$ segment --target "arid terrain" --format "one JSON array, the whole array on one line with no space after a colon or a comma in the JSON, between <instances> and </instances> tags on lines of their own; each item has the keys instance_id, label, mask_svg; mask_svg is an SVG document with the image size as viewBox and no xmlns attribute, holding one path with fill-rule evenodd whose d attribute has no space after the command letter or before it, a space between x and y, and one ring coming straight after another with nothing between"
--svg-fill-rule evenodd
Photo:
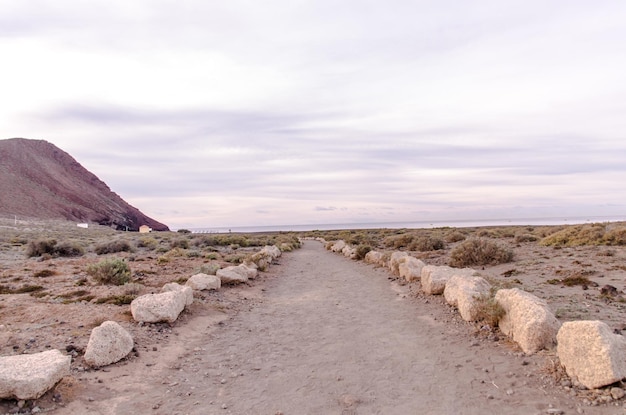
<instances>
[{"instance_id":1,"label":"arid terrain","mask_svg":"<svg viewBox=\"0 0 626 415\"><path fill-rule=\"evenodd\" d=\"M441 406L431 399L422 413L476 413L557 413L624 413L623 399L612 400L607 388L591 392L574 386L564 375L552 350L526 357L517 346L496 330L479 323L466 323L438 297L424 297L417 282L405 284L386 269L374 267L325 251L319 242L306 241L306 249L284 253L279 262L250 283L195 294L195 301L174 324L139 324L131 320L128 303L138 295L158 291L165 282L183 282L193 274L240 262L264 244L293 243L296 236L338 239L382 251L405 250L429 264L448 264L453 250L466 238L479 237L492 240L514 253L511 262L476 267L496 286L521 288L547 300L559 320L599 319L619 333L625 329L626 247L620 237L623 224L587 225L553 243L547 237L565 234L570 227L516 227L415 230L370 230L261 235L225 235L166 232L144 234L120 232L96 225L84 230L69 222L30 221L26 222L3 220L0 225L0 352L3 356L59 349L73 356L72 374L40 399L26 402L0 400L0 413L30 413L50 410L56 413L285 413L405 413L412 405L403 384L431 384L433 391L419 390L427 395L450 384ZM351 325L385 343L368 345L373 351L395 350L392 339L397 340L399 354L415 354L410 345L416 339L401 337L402 331L425 330L453 351L448 364L444 355L435 356L442 367L415 367L416 374L388 355L371 360L356 346L353 354L337 345L349 345L357 339ZM95 371L81 361L92 328L107 320L119 321L133 336L136 350L124 361ZM131 283L118 286L98 283L87 271L88 267L106 258L123 258L131 268ZM381 363L379 377L367 394L354 379L360 372L365 380L377 376L362 367ZM63 248L49 254L30 256L34 241L52 241ZM289 277L304 272L307 279L330 290L315 297L306 286ZM322 383L350 381L323 400ZM325 336L326 356L307 349L307 344ZM306 374L292 361L294 352L304 368L319 367L326 375ZM335 310L320 321L307 319L316 309ZM465 399L492 401L457 412ZM350 276L353 272L379 282L366 287ZM299 387L288 374L299 369L299 376L312 379ZM340 317L360 306L368 311L343 321ZM281 401L264 402L263 395L282 392ZM296 314L287 316L281 306L301 305ZM370 326L360 327L363 319L379 314ZM74 256L63 256L68 246L80 251ZM214 341L222 355L206 352ZM241 376L239 388L230 387L234 375ZM280 373L279 379L268 385L271 373ZM429 323L422 328L410 326L422 320ZM183 388L185 382L200 382L195 387ZM306 361L323 356L329 361ZM298 332L306 319L308 330ZM396 327L393 319L407 322ZM175 377L177 369L187 377ZM268 343L258 343L260 338L272 340ZM431 342L420 347L435 348ZM390 411L396 401L398 410Z\"/></svg>"}]
</instances>

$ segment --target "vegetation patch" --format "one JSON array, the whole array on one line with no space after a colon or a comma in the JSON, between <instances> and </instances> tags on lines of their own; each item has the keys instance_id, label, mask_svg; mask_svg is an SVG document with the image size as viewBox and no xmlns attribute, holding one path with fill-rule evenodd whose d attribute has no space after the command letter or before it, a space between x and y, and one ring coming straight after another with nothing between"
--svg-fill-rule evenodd
<instances>
[{"instance_id":1,"label":"vegetation patch","mask_svg":"<svg viewBox=\"0 0 626 415\"><path fill-rule=\"evenodd\" d=\"M99 245L95 247L95 254L101 255L113 253L126 252L132 252L132 248L129 242L125 240L116 240L103 244Z\"/></svg>"},{"instance_id":2,"label":"vegetation patch","mask_svg":"<svg viewBox=\"0 0 626 415\"><path fill-rule=\"evenodd\" d=\"M510 262L513 258L513 253L510 249L490 240L481 238L471 238L462 242L453 249L450 253L450 259L449 264L454 267L463 267L477 265L495 265Z\"/></svg>"},{"instance_id":3,"label":"vegetation patch","mask_svg":"<svg viewBox=\"0 0 626 415\"><path fill-rule=\"evenodd\" d=\"M580 246L589 245L593 246L602 245L606 245L621 246L626 245L626 226L620 225L595 223L595 224L576 225L564 228L547 236L540 241L541 245L548 246Z\"/></svg>"},{"instance_id":4,"label":"vegetation patch","mask_svg":"<svg viewBox=\"0 0 626 415\"><path fill-rule=\"evenodd\" d=\"M130 281L131 273L130 268L125 261L115 258L117 259L107 259L99 262L99 263L90 265L86 270L87 274L93 277L99 284L118 285L122 285Z\"/></svg>"},{"instance_id":5,"label":"vegetation patch","mask_svg":"<svg viewBox=\"0 0 626 415\"><path fill-rule=\"evenodd\" d=\"M97 299L95 302L97 304L105 304L124 305L128 305L138 296L129 294L123 294L121 295L114 295Z\"/></svg>"},{"instance_id":6,"label":"vegetation patch","mask_svg":"<svg viewBox=\"0 0 626 415\"><path fill-rule=\"evenodd\" d=\"M84 248L75 242L64 242L58 245L56 239L39 239L41 240L31 241L28 245L26 252L27 257L47 256L52 257L75 257L84 255Z\"/></svg>"},{"instance_id":7,"label":"vegetation patch","mask_svg":"<svg viewBox=\"0 0 626 415\"><path fill-rule=\"evenodd\" d=\"M31 293L43 290L43 287L38 285L24 285L18 288L13 288L4 285L0 285L0 294L16 294Z\"/></svg>"},{"instance_id":8,"label":"vegetation patch","mask_svg":"<svg viewBox=\"0 0 626 415\"><path fill-rule=\"evenodd\" d=\"M34 278L44 278L56 275L57 274L56 271L49 269L46 269L35 272L33 275Z\"/></svg>"}]
</instances>

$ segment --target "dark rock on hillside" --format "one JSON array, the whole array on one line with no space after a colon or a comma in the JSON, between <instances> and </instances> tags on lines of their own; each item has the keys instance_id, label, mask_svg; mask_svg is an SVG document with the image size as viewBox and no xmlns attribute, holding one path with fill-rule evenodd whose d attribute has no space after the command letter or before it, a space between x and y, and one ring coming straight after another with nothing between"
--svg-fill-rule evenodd
<instances>
[{"instance_id":1,"label":"dark rock on hillside","mask_svg":"<svg viewBox=\"0 0 626 415\"><path fill-rule=\"evenodd\" d=\"M169 230L167 226L147 216L126 202L97 177L82 166L68 154L47 141L15 138L0 141L0 216L11 217L15 215L43 219L64 219L74 221L98 223L119 229L138 230L139 226L146 225L155 230L165 231Z\"/></svg>"}]
</instances>

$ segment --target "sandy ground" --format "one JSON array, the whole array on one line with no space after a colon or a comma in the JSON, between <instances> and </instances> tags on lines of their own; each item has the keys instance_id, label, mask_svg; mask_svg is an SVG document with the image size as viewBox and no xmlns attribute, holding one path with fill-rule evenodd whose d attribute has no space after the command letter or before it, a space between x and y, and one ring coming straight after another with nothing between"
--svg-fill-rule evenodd
<instances>
[{"instance_id":1,"label":"sandy ground","mask_svg":"<svg viewBox=\"0 0 626 415\"><path fill-rule=\"evenodd\" d=\"M301 250L284 256L278 270L253 286L238 290L239 299L247 299L249 303L227 317L216 313L195 316L186 323L175 328L167 347L142 354L142 358L102 371L86 372L79 378L80 394L64 408L57 410L58 414L118 414L139 413L172 414L531 414L560 410L569 413L624 413L622 408L583 407L582 402L554 384L554 380L545 370L551 355L526 356L511 342L477 332L473 326L463 322L436 297L426 298L412 291L415 287L399 285L390 278L388 272L329 253L317 242L307 241Z\"/></svg>"},{"instance_id":2,"label":"sandy ground","mask_svg":"<svg viewBox=\"0 0 626 415\"><path fill-rule=\"evenodd\" d=\"M8 287L41 284L49 295L43 298L26 293L0 295L0 355L30 353L57 348L73 356L71 375L37 401L0 400L0 413L30 413L31 409L62 414L116 414L139 413L162 414L392 414L555 413L624 414L624 400L611 401L607 389L596 391L578 390L564 377L552 350L526 357L517 346L498 333L464 321L439 297L424 297L418 283L405 284L386 271L325 251L318 242L307 241L302 249L283 255L278 263L249 284L224 288L217 292L196 293L195 303L173 324L138 324L131 319L128 306L80 301L80 289L97 298L121 294L126 288L89 284L80 286L86 266L104 257L89 253L82 257L49 259L26 258L22 248L0 248L0 284ZM494 284L519 287L547 300L559 320L598 319L606 322L618 333L625 328L626 247L588 246L556 249L533 242L522 243L502 239L515 251L514 262L480 269ZM188 277L207 261L203 256L180 256L160 264L158 253L139 249L135 252L114 254L128 259L142 292L156 292L164 283ZM81 358L92 328L108 319L118 321L132 334L136 344L134 352L122 362L97 370L87 368ZM452 243L445 250L413 254L432 264L445 264ZM585 275L592 281L589 285L568 287L554 282L571 275ZM607 283L616 287L617 297L605 297L600 289ZM120 236L109 231L92 237L94 243ZM33 276L46 268L56 272L45 278Z\"/></svg>"}]
</instances>

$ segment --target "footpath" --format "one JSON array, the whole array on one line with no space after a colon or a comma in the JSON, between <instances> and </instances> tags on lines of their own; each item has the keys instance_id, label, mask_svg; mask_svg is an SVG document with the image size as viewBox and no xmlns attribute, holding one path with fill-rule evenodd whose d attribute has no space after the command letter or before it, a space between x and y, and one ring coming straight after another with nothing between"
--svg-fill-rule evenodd
<instances>
[{"instance_id":1,"label":"footpath","mask_svg":"<svg viewBox=\"0 0 626 415\"><path fill-rule=\"evenodd\" d=\"M388 270L375 268L329 252L317 241L305 241L301 249L283 255L274 275L255 290L250 290L250 306L221 321L213 316L196 316L184 327L174 327L171 343L158 359L141 358L124 366L111 368L100 393L92 385L89 399L78 399L56 414L258 414L271 415L334 414L456 414L577 414L624 413L622 409L582 407L577 399L554 387L547 387L544 356L524 356L513 344L476 333L476 328L462 320L438 298L415 295L408 285L402 286L390 280Z\"/></svg>"}]
</instances>

